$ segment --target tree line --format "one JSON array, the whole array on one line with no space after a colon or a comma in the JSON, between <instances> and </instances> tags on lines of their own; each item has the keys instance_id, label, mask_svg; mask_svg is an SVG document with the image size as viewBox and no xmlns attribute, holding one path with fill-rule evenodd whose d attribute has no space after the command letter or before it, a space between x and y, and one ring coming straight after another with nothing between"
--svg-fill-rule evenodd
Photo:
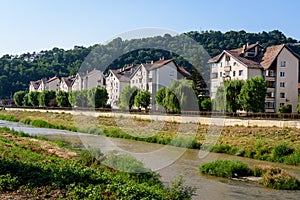
<instances>
[{"instance_id":1,"label":"tree line","mask_svg":"<svg viewBox=\"0 0 300 200\"><path fill-rule=\"evenodd\" d=\"M86 71L95 68L106 72L110 69L114 69L121 68L129 64L133 64L148 63L157 60L162 57L166 59L174 59L176 63L184 67L191 73L192 77L197 78L197 83L196 87L206 87L202 80L209 81L210 70L207 64L208 59L218 54L225 49L231 49L240 47L247 42L254 43L259 40L262 46L266 47L271 45L295 43L300 42L292 38L286 37L281 31L275 30L274 31L257 33L248 33L244 31L230 31L223 33L219 31L194 31L174 36L167 34L163 36L158 36L140 39L124 40L117 38L105 45L95 45L88 47L76 46L70 50L66 50L59 48L54 48L51 50L45 50L38 53L26 53L19 55L5 55L0 58L0 99L9 98L17 91L23 90L28 92L28 85L30 81L44 78L52 77L56 75L62 77L72 75L79 71ZM289 46L297 53L300 54L300 46L294 45ZM193 41L202 46L204 48L192 48L194 45Z\"/></svg>"},{"instance_id":2,"label":"tree line","mask_svg":"<svg viewBox=\"0 0 300 200\"><path fill-rule=\"evenodd\" d=\"M73 91L69 92L63 91L57 91L59 92L46 90L42 92L33 91L28 93L24 92L26 91L21 91L15 92L13 97L14 101L17 106L50 107L72 107L70 106L77 107L88 107L101 108L110 107L107 105L108 95L105 87L95 87L89 90Z\"/></svg>"}]
</instances>

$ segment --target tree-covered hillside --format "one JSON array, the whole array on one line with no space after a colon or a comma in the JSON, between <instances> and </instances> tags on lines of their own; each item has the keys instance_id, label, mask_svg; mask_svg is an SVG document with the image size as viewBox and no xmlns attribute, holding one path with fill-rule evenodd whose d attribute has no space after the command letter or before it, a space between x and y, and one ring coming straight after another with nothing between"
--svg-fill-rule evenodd
<instances>
[{"instance_id":1,"label":"tree-covered hillside","mask_svg":"<svg viewBox=\"0 0 300 200\"><path fill-rule=\"evenodd\" d=\"M279 44L296 43L300 41L287 37L277 29L271 32L253 33L247 33L244 31L231 31L224 33L217 31L208 31L200 32L194 31L175 36L167 35L140 39L124 40L117 38L105 45L96 45L89 47L82 47L76 46L71 50L67 50L56 48L35 53L27 53L15 56L11 55L5 55L0 58L0 98L10 98L14 92L21 90L28 90L28 85L31 80L37 80L46 77L51 77L55 75L62 76L68 76L74 74L78 71L85 71L95 68L106 71L111 68L115 69L123 67L129 64L138 64L148 62L155 61L162 57L166 59L173 58L180 65L184 67L188 70L192 71L192 65L198 69L207 81L209 74L209 70L206 63L210 56L215 56L224 49L230 49L240 47L247 42L252 43L260 41L262 46L266 46ZM291 46L299 55L300 53L300 46ZM199 45L203 45L202 49Z\"/></svg>"}]
</instances>

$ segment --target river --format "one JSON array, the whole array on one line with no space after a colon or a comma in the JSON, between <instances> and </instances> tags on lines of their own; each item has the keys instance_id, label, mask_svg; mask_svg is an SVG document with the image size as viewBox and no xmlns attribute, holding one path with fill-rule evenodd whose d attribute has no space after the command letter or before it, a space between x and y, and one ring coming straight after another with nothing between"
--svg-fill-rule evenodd
<instances>
[{"instance_id":1,"label":"river","mask_svg":"<svg viewBox=\"0 0 300 200\"><path fill-rule=\"evenodd\" d=\"M192 150L190 149L182 151L182 148L178 148L172 147L168 154L161 154L160 161L167 164L161 166L157 171L161 176L161 180L167 183L181 174L184 178L185 184L196 187L196 194L192 199L207 200L255 200L261 199L266 200L276 200L289 199L300 200L300 191L289 191L268 189L256 184L245 183L219 178L214 178L199 174L198 168L202 163L219 159L241 160L251 166L257 164L268 164L284 168L299 179L300 177L300 167L290 166L276 163L272 163L234 156L220 154L210 153L203 158L199 158L199 150ZM34 135L42 135L48 138L65 140L80 141L84 144L80 146L82 147L89 145L94 146L99 146L99 141L103 141L103 136L98 136L53 129L41 128L37 128L14 122L9 122L0 120L0 127L4 126L28 133ZM126 151L142 156L148 155L155 150L166 148L162 145L128 140L113 138L107 139L116 146ZM169 159L169 155L173 155L175 152L181 152L177 159Z\"/></svg>"}]
</instances>

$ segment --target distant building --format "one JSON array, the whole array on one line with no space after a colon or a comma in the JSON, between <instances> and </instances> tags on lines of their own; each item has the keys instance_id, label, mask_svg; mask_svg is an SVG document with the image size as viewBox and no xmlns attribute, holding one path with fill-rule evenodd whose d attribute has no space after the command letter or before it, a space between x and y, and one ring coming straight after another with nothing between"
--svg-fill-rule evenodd
<instances>
[{"instance_id":1,"label":"distant building","mask_svg":"<svg viewBox=\"0 0 300 200\"><path fill-rule=\"evenodd\" d=\"M57 91L59 91L60 79L59 77L55 76L49 79L45 82L45 86L44 90Z\"/></svg>"},{"instance_id":2,"label":"distant building","mask_svg":"<svg viewBox=\"0 0 300 200\"><path fill-rule=\"evenodd\" d=\"M153 107L155 104L155 95L157 91L161 88L170 86L173 80L176 80L190 77L190 74L184 68L180 67L176 64L174 60L170 59L171 60L165 60L162 58L158 61L154 62L145 64L141 64L132 74L130 78L130 87L136 87L141 90L149 91L151 95L152 105Z\"/></svg>"},{"instance_id":3,"label":"distant building","mask_svg":"<svg viewBox=\"0 0 300 200\"><path fill-rule=\"evenodd\" d=\"M130 77L133 72L135 68L133 65L131 65L124 68L119 69L115 70L109 70L109 71L106 77L106 88L108 95L108 102L106 102L112 106L112 108L118 108L118 107L120 103L120 98L121 92L122 90L125 86L130 84Z\"/></svg>"},{"instance_id":4,"label":"distant building","mask_svg":"<svg viewBox=\"0 0 300 200\"><path fill-rule=\"evenodd\" d=\"M74 81L75 77L76 76L70 76L68 77L62 77L59 85L59 91L63 91L68 92L72 91L72 85Z\"/></svg>"},{"instance_id":5,"label":"distant building","mask_svg":"<svg viewBox=\"0 0 300 200\"><path fill-rule=\"evenodd\" d=\"M295 53L286 45L277 45L264 48L258 42L250 45L248 43L241 48L230 50L225 50L220 54L209 60L211 67L211 97L214 98L218 87L223 84L223 80L235 80L233 79L246 80L258 76L262 77L266 80L267 86L267 94L265 104L265 112L278 112L279 108L284 105L291 104L293 112L297 112L299 80L299 56Z\"/></svg>"}]
</instances>

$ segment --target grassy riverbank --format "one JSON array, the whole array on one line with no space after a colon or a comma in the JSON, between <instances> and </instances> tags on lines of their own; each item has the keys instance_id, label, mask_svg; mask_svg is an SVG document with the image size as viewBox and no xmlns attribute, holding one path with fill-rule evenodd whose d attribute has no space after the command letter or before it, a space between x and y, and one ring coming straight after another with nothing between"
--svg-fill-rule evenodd
<instances>
[{"instance_id":1,"label":"grassy riverbank","mask_svg":"<svg viewBox=\"0 0 300 200\"><path fill-rule=\"evenodd\" d=\"M1 199L82 199L137 199L145 198L150 199L190 199L193 192L192 188L181 185L181 180L179 179L169 186L163 185L157 174L143 168L142 164L131 158L126 157L126 163L122 164L125 160L120 157L113 160L124 167L132 167L142 169L148 171L145 173L132 173L120 172L102 165L100 161L96 159L87 152L83 151L75 151L60 147L56 143L35 137L33 138L26 134L10 130L6 128L0 128L0 195Z\"/></svg>"},{"instance_id":2,"label":"grassy riverbank","mask_svg":"<svg viewBox=\"0 0 300 200\"><path fill-rule=\"evenodd\" d=\"M207 125L185 124L144 120L133 118L91 117L79 115L73 116L69 114L46 112L48 113L35 112L13 111L0 111L0 119L23 122L23 123L41 127L45 127L87 132L93 134L104 134L110 137L116 137L156 143L165 144L170 144L175 146L193 148L198 149L204 142L207 133L211 127ZM296 128L260 127L231 126L221 128L221 133L216 144L212 147L212 151L218 153L223 153L263 160L275 162L280 162L293 165L300 165L300 130ZM195 133L191 133L191 127L195 128ZM210 148L208 145L204 148Z\"/></svg>"}]
</instances>

